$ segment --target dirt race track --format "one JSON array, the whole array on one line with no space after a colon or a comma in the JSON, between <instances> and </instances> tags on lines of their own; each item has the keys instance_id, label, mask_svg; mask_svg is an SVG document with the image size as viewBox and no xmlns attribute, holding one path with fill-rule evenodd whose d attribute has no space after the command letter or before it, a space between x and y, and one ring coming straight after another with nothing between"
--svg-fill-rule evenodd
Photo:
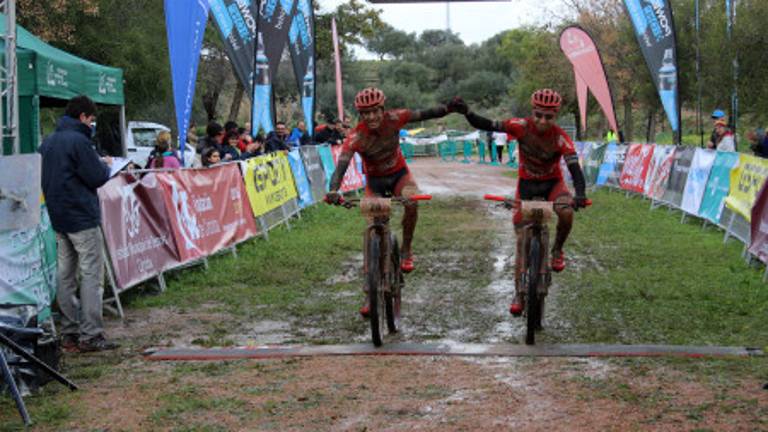
<instances>
[{"instance_id":1,"label":"dirt race track","mask_svg":"<svg viewBox=\"0 0 768 432\"><path fill-rule=\"evenodd\" d=\"M754 379L735 382L728 377L696 373L711 360L607 359L561 358L356 356L219 362L148 362L141 357L144 346L121 350L122 359L109 354L91 355L92 362L118 361L110 374L95 378L76 396L81 415L45 430L137 430L408 431L497 431L768 430L768 395ZM445 251L440 259L421 259L420 277L404 300L412 309L406 309L400 342L519 343L522 332L521 320L512 320L505 312L512 289L509 275L513 238L510 213L488 206L485 220L478 222L478 229L494 228L495 241L489 257L493 270L491 282L468 293L466 287L449 284L455 267L467 270L472 264L460 260L462 251ZM439 196L481 197L486 193L512 195L515 183L507 167L441 162L435 159L419 159L410 164L421 190ZM120 340L146 340L168 348L193 346L198 325L224 318L219 311L167 309L128 310L128 326L111 321L107 332ZM231 336L236 344L277 344L296 340L296 334L311 334L327 343L366 342L365 326L357 321L349 332L342 324L295 330L293 323L269 321L251 325L244 336ZM544 326L553 335L566 326L556 317L557 287ZM361 263L355 256L346 265L353 276ZM445 316L445 321L425 320L425 316ZM460 302L464 309L449 309Z\"/></svg>"}]
</instances>

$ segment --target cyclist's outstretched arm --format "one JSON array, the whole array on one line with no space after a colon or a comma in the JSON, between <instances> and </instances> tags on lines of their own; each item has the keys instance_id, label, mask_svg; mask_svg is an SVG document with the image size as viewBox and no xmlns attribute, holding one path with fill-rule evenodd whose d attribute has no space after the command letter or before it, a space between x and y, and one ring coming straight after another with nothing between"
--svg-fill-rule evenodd
<instances>
[{"instance_id":1,"label":"cyclist's outstretched arm","mask_svg":"<svg viewBox=\"0 0 768 432\"><path fill-rule=\"evenodd\" d=\"M506 132L502 122L494 120L489 119L481 116L471 111L470 111L465 114L465 116L468 122L475 128L481 130L487 131L502 132Z\"/></svg>"},{"instance_id":2,"label":"cyclist's outstretched arm","mask_svg":"<svg viewBox=\"0 0 768 432\"><path fill-rule=\"evenodd\" d=\"M330 192L337 192L341 185L344 176L351 160L355 152L353 152L343 149L338 159L337 163L336 168L332 176L329 188Z\"/></svg>"},{"instance_id":3,"label":"cyclist's outstretched arm","mask_svg":"<svg viewBox=\"0 0 768 432\"><path fill-rule=\"evenodd\" d=\"M446 105L439 105L435 107L422 110L414 110L411 112L411 116L407 123L445 117L448 114L452 112Z\"/></svg>"}]
</instances>

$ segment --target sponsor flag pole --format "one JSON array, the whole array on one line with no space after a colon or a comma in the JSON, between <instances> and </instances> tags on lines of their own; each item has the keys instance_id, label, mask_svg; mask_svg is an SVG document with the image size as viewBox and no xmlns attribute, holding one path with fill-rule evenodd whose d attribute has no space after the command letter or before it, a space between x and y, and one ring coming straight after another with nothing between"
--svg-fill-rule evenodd
<instances>
[{"instance_id":1,"label":"sponsor flag pole","mask_svg":"<svg viewBox=\"0 0 768 432\"><path fill-rule=\"evenodd\" d=\"M733 86L731 100L731 117L730 126L734 135L734 143L736 150L738 150L736 138L738 111L738 91L737 87L738 83L738 70L739 66L738 59L738 55L733 44L733 33L736 20L736 14L737 0L726 0L727 28L727 34L729 43L733 49L732 70L732 76Z\"/></svg>"},{"instance_id":2,"label":"sponsor flag pole","mask_svg":"<svg viewBox=\"0 0 768 432\"><path fill-rule=\"evenodd\" d=\"M700 147L704 148L704 138L702 112L702 93L701 68L700 36L700 5L699 0L695 0L695 20L696 42L696 68L697 90L697 127L700 138Z\"/></svg>"},{"instance_id":3,"label":"sponsor flag pole","mask_svg":"<svg viewBox=\"0 0 768 432\"><path fill-rule=\"evenodd\" d=\"M335 17L332 17L331 25L332 29L332 36L334 49L335 67L336 91L337 103L338 119L345 121L344 116L343 96L342 89L341 61L340 59L338 35Z\"/></svg>"},{"instance_id":4,"label":"sponsor flag pole","mask_svg":"<svg viewBox=\"0 0 768 432\"><path fill-rule=\"evenodd\" d=\"M187 131L191 115L201 48L209 10L209 3L198 0L165 0L164 7L167 29L170 62L177 124L179 149L182 155L180 163L184 164L184 155Z\"/></svg>"}]
</instances>

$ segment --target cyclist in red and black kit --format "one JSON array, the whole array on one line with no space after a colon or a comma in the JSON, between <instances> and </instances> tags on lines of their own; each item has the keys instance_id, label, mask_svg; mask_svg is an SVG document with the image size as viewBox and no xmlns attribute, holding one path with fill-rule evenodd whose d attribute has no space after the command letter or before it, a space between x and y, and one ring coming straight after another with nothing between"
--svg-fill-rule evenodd
<instances>
[{"instance_id":1,"label":"cyclist in red and black kit","mask_svg":"<svg viewBox=\"0 0 768 432\"><path fill-rule=\"evenodd\" d=\"M445 105L423 110L396 109L384 111L385 95L380 89L370 87L362 90L356 95L355 106L360 116L360 121L343 142L342 150L337 162L337 166L330 183L330 191L326 196L326 202L337 204L341 202L341 196L338 191L349 164L355 153L359 153L363 161L364 174L366 175L366 196L402 196L409 197L417 192L417 185L409 170L400 148L399 131L407 123L444 117L451 112ZM402 221L403 233L401 269L406 273L414 270L414 261L412 251L412 242L418 216L416 201L407 201L404 206L404 213ZM368 300L359 312L364 316L368 315Z\"/></svg>"},{"instance_id":2,"label":"cyclist in red and black kit","mask_svg":"<svg viewBox=\"0 0 768 432\"><path fill-rule=\"evenodd\" d=\"M562 101L561 95L550 89L540 89L531 95L532 115L526 118L513 118L502 121L493 121L472 112L462 98L456 98L448 104L451 109L464 114L470 124L475 128L487 131L505 132L519 143L519 159L518 186L516 192L516 200L529 200L537 198L568 205L555 207L558 218L556 235L551 254L551 267L553 271L559 272L565 269L565 256L563 246L572 228L574 211L586 206L588 202L585 191L585 179L578 161L578 157L572 139L555 123ZM516 288L520 283L521 258L523 247L521 240L522 214L516 209L513 219L518 240L517 247L515 274ZM576 196L572 197L564 181L560 166L560 157L564 158L572 178ZM521 315L523 308L520 295L516 292L515 298L510 306L510 312L514 315Z\"/></svg>"}]
</instances>

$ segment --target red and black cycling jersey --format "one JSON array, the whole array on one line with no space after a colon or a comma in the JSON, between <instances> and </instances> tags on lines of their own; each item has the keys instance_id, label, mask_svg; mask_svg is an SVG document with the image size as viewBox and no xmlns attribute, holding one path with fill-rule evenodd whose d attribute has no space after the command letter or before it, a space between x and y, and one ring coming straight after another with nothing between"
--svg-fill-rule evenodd
<instances>
[{"instance_id":1,"label":"red and black cycling jersey","mask_svg":"<svg viewBox=\"0 0 768 432\"><path fill-rule=\"evenodd\" d=\"M364 173L369 176L379 177L393 174L408 166L400 148L399 133L400 129L412 119L412 110L405 109L384 111L381 126L376 130L370 130L364 122L360 122L343 142L342 155L346 153L349 157L356 152L360 154L363 161Z\"/></svg>"},{"instance_id":2,"label":"red and black cycling jersey","mask_svg":"<svg viewBox=\"0 0 768 432\"><path fill-rule=\"evenodd\" d=\"M500 123L500 129L507 133L511 138L518 140L519 164L519 178L523 179L542 180L561 179L562 175L559 162L561 157L568 159L575 157L577 153L571 138L558 125L553 125L545 131L539 131L535 125L532 118L511 118Z\"/></svg>"}]
</instances>

